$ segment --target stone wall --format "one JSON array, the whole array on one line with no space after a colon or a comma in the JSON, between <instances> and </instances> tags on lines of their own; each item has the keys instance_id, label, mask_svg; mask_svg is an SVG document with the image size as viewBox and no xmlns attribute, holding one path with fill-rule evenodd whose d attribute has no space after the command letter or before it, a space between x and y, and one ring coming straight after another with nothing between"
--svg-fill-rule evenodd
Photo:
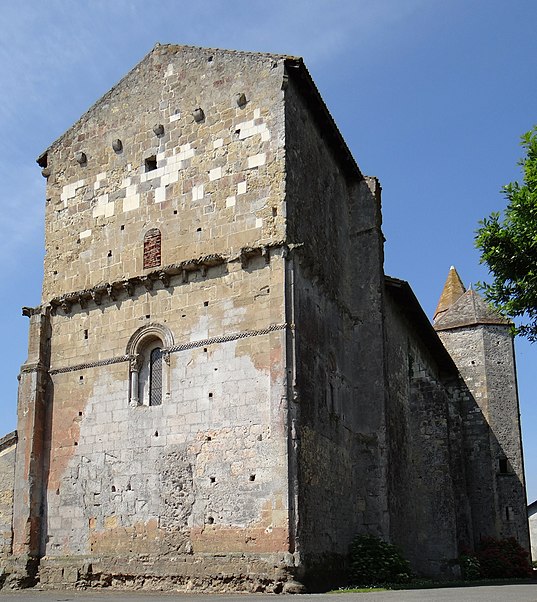
<instances>
[{"instance_id":1,"label":"stone wall","mask_svg":"<svg viewBox=\"0 0 537 602\"><path fill-rule=\"evenodd\" d=\"M468 485L473 517L475 543L483 536L503 537L515 537L525 549L529 549L527 525L526 504L519 417L519 412L512 338L508 325L485 324L440 331L439 335L457 365L470 393L463 402L463 409Z\"/></svg>"},{"instance_id":2,"label":"stone wall","mask_svg":"<svg viewBox=\"0 0 537 602\"><path fill-rule=\"evenodd\" d=\"M203 256L238 253L241 248L283 239L284 217L280 209L284 184L283 57L173 46L157 46L139 65L97 103L49 149L41 161L47 172L46 251L43 300L143 274L143 243L146 232L157 227L162 232L162 265L176 264Z\"/></svg>"},{"instance_id":3,"label":"stone wall","mask_svg":"<svg viewBox=\"0 0 537 602\"><path fill-rule=\"evenodd\" d=\"M49 352L51 413L48 417L45 512L47 526L39 577L44 584L138 580L170 586L279 590L292 574L294 560L289 554L289 496L285 370L287 330L284 296L285 259L283 69L283 57L167 46L158 47L48 150L41 162L47 175L46 257L43 301L51 301ZM162 349L162 404L150 406L145 396L147 352L158 344ZM236 554L252 563L248 577L244 575L244 563L232 559Z\"/></svg>"},{"instance_id":4,"label":"stone wall","mask_svg":"<svg viewBox=\"0 0 537 602\"><path fill-rule=\"evenodd\" d=\"M454 365L446 375L432 354L431 349L420 337L416 322L407 320L408 309L401 306L392 294L387 294L385 320L387 347L387 376L388 390L387 403L390 530L391 541L401 547L416 573L446 578L457 574L452 562L459 554L460 547L471 543L468 532L472 528L465 488L461 425L458 404L451 389L446 386L446 379L456 377Z\"/></svg>"},{"instance_id":5,"label":"stone wall","mask_svg":"<svg viewBox=\"0 0 537 602\"><path fill-rule=\"evenodd\" d=\"M257 552L285 551L287 538L286 446L282 441L285 425L272 400L281 397L283 326L266 333L267 325L282 325L281 258L274 257L270 265L255 269L252 261L249 274L236 263L224 277L218 273L167 289L141 292L139 297L119 300L116 304L66 316L58 314L52 318L51 367L55 405L51 426L52 455L48 480L47 510L49 533L46 555L86 554L135 555L249 550ZM129 362L124 359L129 339L138 325L156 320L166 324L174 336L164 379L167 383L162 406L129 405ZM114 338L105 334L113 320Z\"/></svg>"},{"instance_id":6,"label":"stone wall","mask_svg":"<svg viewBox=\"0 0 537 602\"><path fill-rule=\"evenodd\" d=\"M13 494L14 488L15 458L17 436L14 432L0 438L0 559L5 558L11 553L12 545Z\"/></svg>"},{"instance_id":7,"label":"stone wall","mask_svg":"<svg viewBox=\"0 0 537 602\"><path fill-rule=\"evenodd\" d=\"M286 203L290 244L298 245L290 260L288 279L288 304L295 324L294 357L296 362L291 421L296 425L294 447L296 464L291 475L298 501L296 520L297 547L308 583L323 579L336 579L343 567L342 559L354 534L369 529L384 534L386 517L383 406L383 345L381 311L382 241L378 184L372 179L367 184L355 166L351 176L346 167L343 154L322 137L328 126L319 120L323 117L309 111L308 100L291 77L286 92Z\"/></svg>"}]
</instances>

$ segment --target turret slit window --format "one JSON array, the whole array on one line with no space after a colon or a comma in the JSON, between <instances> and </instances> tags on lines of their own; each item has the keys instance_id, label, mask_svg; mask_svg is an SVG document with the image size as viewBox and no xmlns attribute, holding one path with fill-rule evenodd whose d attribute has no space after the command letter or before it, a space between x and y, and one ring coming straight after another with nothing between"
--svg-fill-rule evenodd
<instances>
[{"instance_id":1,"label":"turret slit window","mask_svg":"<svg viewBox=\"0 0 537 602\"><path fill-rule=\"evenodd\" d=\"M143 264L143 269L161 266L161 234L160 229L154 228L148 231L147 231L144 237Z\"/></svg>"},{"instance_id":2,"label":"turret slit window","mask_svg":"<svg viewBox=\"0 0 537 602\"><path fill-rule=\"evenodd\" d=\"M150 358L149 392L149 405L154 406L161 405L162 401L162 349L157 347L151 351Z\"/></svg>"}]
</instances>

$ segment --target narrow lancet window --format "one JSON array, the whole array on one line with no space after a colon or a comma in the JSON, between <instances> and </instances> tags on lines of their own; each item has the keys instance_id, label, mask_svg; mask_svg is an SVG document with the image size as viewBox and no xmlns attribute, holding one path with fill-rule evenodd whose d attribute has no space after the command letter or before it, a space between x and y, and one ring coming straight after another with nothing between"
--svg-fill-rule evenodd
<instances>
[{"instance_id":1,"label":"narrow lancet window","mask_svg":"<svg viewBox=\"0 0 537 602\"><path fill-rule=\"evenodd\" d=\"M161 405L162 401L162 351L160 348L156 348L151 351L150 358L149 397L149 405L154 406Z\"/></svg>"}]
</instances>

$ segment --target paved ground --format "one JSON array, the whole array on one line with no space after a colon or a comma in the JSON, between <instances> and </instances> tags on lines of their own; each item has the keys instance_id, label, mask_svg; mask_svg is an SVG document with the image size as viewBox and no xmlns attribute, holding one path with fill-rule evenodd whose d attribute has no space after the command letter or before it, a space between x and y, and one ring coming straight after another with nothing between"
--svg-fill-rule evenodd
<instances>
[{"instance_id":1,"label":"paved ground","mask_svg":"<svg viewBox=\"0 0 537 602\"><path fill-rule=\"evenodd\" d=\"M489 586L381 592L358 594L323 594L290 596L244 595L209 595L161 593L156 592L94 591L70 592L72 591L54 592L23 591L16 592L0 591L0 602L137 602L162 600L162 602L270 602L359 602L537 602L537 584L516 584L518 585Z\"/></svg>"}]
</instances>

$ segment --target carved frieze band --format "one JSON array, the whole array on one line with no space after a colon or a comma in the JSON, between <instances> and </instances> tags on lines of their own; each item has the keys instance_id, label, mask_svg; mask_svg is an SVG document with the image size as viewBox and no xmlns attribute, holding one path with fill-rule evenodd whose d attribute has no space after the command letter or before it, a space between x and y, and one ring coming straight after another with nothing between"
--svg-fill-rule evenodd
<instances>
[{"instance_id":1,"label":"carved frieze band","mask_svg":"<svg viewBox=\"0 0 537 602\"><path fill-rule=\"evenodd\" d=\"M81 364L56 369L52 369L48 372L52 375L80 370L90 368L110 365L123 362L126 362L130 360L130 356L128 355L118 356L118 357Z\"/></svg>"},{"instance_id":2,"label":"carved frieze band","mask_svg":"<svg viewBox=\"0 0 537 602\"><path fill-rule=\"evenodd\" d=\"M246 267L250 259L256 256L264 257L267 265L270 261L270 250L278 248L290 248L294 245L287 245L282 241L276 241L260 247L243 247L236 256L227 256L219 254L214 254L184 261L180 263L168 265L143 275L116 282L100 285L94 288L65 294L50 301L50 305L53 311L60 307L67 315L71 312L73 304L78 303L83 310L87 305L91 301L100 306L107 297L114 301L118 300L122 293L126 293L128 297L133 297L137 286L142 286L147 290L151 290L155 282L160 281L165 288L169 288L171 277L180 276L182 284L188 282L188 274L199 270L205 278L209 268L229 263L236 260L240 260L242 267ZM29 316L40 308L23 308L23 314Z\"/></svg>"},{"instance_id":3,"label":"carved frieze band","mask_svg":"<svg viewBox=\"0 0 537 602\"><path fill-rule=\"evenodd\" d=\"M280 331L288 328L294 330L294 324L283 323L281 324L273 324L264 329L256 330L249 330L231 334L199 340L173 346L162 350L163 354L168 355L172 353L203 347L209 346L213 344L223 343L246 338L265 335L275 331ZM95 367L104 366L125 362L136 362L136 357L131 355L123 355L114 358L59 368L52 369L48 372L52 375L66 373Z\"/></svg>"},{"instance_id":4,"label":"carved frieze band","mask_svg":"<svg viewBox=\"0 0 537 602\"><path fill-rule=\"evenodd\" d=\"M214 344L228 342L245 338L258 336L268 334L274 331L283 330L288 327L292 329L293 325L284 324L274 324L265 329L257 330L251 330L205 339L177 345L172 346L167 350L162 350L170 353L182 351L200 347L205 347Z\"/></svg>"}]
</instances>

